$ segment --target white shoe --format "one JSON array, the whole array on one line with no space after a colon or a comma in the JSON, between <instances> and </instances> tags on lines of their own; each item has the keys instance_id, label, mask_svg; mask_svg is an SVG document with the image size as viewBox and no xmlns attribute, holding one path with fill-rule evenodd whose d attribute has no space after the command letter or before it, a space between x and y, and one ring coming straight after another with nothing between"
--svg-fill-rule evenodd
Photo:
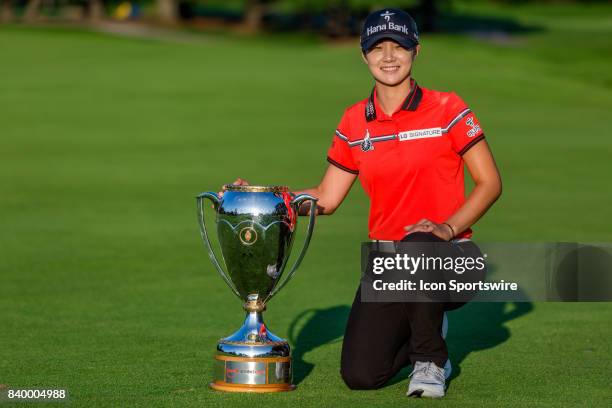
<instances>
[{"instance_id":1,"label":"white shoe","mask_svg":"<svg viewBox=\"0 0 612 408\"><path fill-rule=\"evenodd\" d=\"M410 397L419 397L440 398L445 396L445 383L444 370L436 365L432 362L425 362L417 361L411 374L410 373L411 380L408 387L407 395Z\"/></svg>"}]
</instances>

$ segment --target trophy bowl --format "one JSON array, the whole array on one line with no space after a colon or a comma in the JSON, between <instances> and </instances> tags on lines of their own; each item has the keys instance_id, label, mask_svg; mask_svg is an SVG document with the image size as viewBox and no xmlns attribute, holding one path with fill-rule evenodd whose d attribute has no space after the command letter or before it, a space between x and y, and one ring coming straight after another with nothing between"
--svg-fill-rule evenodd
<instances>
[{"instance_id":1,"label":"trophy bowl","mask_svg":"<svg viewBox=\"0 0 612 408\"><path fill-rule=\"evenodd\" d=\"M202 239L213 264L230 289L242 300L246 315L243 325L233 334L219 340L214 361L214 378L210 385L213 389L224 391L245 392L273 392L293 390L292 377L291 350L287 341L278 337L268 330L262 315L268 301L289 282L304 257L312 235L316 213L316 198L305 194L293 196L285 186L259 186L225 185L222 197L213 192L205 192L197 196L198 218ZM308 226L303 246L294 264L283 278L297 229L299 205L310 200L311 208ZM217 257L210 242L204 214L203 199L211 200L216 213L216 224L222 262Z\"/></svg>"}]
</instances>

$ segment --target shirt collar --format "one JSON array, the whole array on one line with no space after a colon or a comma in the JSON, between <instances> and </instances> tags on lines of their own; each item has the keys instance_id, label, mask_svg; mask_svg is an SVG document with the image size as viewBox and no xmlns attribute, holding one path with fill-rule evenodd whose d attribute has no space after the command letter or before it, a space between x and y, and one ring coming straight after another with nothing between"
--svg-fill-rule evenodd
<instances>
[{"instance_id":1,"label":"shirt collar","mask_svg":"<svg viewBox=\"0 0 612 408\"><path fill-rule=\"evenodd\" d=\"M416 111L419 105L423 95L423 92L414 79L411 79L411 88L409 93L404 101L401 106L401 110L412 111ZM365 109L365 113L366 121L369 122L377 119L377 112L375 100L375 87L374 87L368 100Z\"/></svg>"}]
</instances>

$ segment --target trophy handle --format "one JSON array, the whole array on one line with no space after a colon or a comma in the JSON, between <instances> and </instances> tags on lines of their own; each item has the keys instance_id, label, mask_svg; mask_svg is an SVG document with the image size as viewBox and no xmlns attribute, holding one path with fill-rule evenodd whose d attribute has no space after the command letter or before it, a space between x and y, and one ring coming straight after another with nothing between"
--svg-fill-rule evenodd
<instances>
[{"instance_id":1,"label":"trophy handle","mask_svg":"<svg viewBox=\"0 0 612 408\"><path fill-rule=\"evenodd\" d=\"M310 242L315 222L317 210L316 204L319 199L307 194L300 194L291 201L291 204L294 208L297 211L302 203L307 200L311 200L311 208L308 227L303 247L297 259L284 280L277 285L266 299L266 303L271 298L287 284L299 266L304 257Z\"/></svg>"},{"instance_id":2,"label":"trophy handle","mask_svg":"<svg viewBox=\"0 0 612 408\"><path fill-rule=\"evenodd\" d=\"M210 259L222 278L234 293L240 298L241 297L236 287L221 266L214 252L211 244L209 240L208 234L205 222L203 200L205 198L211 201L217 209L220 205L220 198L215 192L205 192L200 194L196 197L198 212L198 224L199 222L201 236L209 255Z\"/></svg>"}]
</instances>

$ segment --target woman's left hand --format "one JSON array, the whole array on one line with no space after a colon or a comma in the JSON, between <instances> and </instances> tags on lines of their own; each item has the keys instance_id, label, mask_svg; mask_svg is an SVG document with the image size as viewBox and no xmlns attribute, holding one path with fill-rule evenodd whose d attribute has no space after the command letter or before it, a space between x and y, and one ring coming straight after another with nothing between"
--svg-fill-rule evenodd
<instances>
[{"instance_id":1,"label":"woman's left hand","mask_svg":"<svg viewBox=\"0 0 612 408\"><path fill-rule=\"evenodd\" d=\"M444 224L438 224L431 221L427 219L421 219L418 223L404 227L406 231L406 235L417 232L421 232L432 233L438 237L446 241L453 239L453 234L450 229L448 225Z\"/></svg>"}]
</instances>

